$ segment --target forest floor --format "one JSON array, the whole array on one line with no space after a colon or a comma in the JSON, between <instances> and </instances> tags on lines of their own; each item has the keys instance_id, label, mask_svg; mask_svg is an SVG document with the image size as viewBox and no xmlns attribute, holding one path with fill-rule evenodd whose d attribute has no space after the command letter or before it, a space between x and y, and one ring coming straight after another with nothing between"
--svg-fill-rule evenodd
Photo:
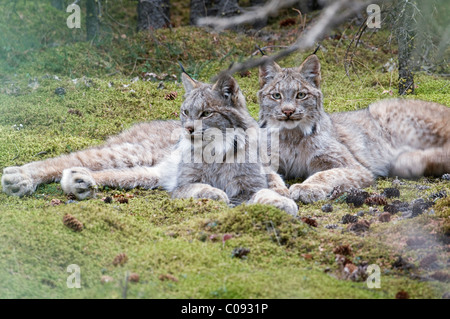
<instances>
[{"instance_id":1,"label":"forest floor","mask_svg":"<svg viewBox=\"0 0 450 319\"><path fill-rule=\"evenodd\" d=\"M448 298L450 293L450 182L447 176L414 180L381 178L361 196L379 194L362 201L347 193L310 205L299 204L298 217L292 217L272 207L260 205L243 205L233 208L211 200L171 200L166 191L137 189L129 190L101 188L94 199L77 201L65 195L57 183L39 186L35 194L22 198L10 197L0 191L0 298L397 298ZM184 91L179 81L178 60L192 76L205 82L231 63L250 57L258 44L270 54L292 42L302 30L295 15L289 13L258 32L237 33L231 32L217 33L191 27L180 27L139 34L112 24L105 35L95 43L81 41L81 31L54 27L65 22L65 15L44 4L1 4L0 41L0 169L57 156L102 143L106 137L117 133L140 121L177 118ZM326 111L333 112L360 109L379 99L396 97L396 69L388 69L395 60L396 48L388 31L367 31L356 49L352 49L354 65L347 77L343 59L359 26L349 22L323 40L317 54L322 64L322 86ZM450 105L448 79L418 71L414 98ZM257 118L258 70L252 70L236 76L252 115ZM81 289L68 289L68 265L78 265L81 273ZM309 51L295 54L278 63L285 67L298 66ZM113 6L110 13L124 25L133 21L126 16L133 8L115 11ZM380 288L372 288L366 282L370 267L380 274ZM67 213L82 224L83 228L68 227L62 222Z\"/></svg>"}]
</instances>

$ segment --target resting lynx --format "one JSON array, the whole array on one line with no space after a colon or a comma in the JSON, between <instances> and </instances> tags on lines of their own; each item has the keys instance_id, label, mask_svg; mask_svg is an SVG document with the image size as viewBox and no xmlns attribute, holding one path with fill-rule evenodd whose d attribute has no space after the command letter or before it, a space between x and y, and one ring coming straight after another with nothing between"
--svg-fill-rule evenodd
<instances>
[{"instance_id":1,"label":"resting lynx","mask_svg":"<svg viewBox=\"0 0 450 319\"><path fill-rule=\"evenodd\" d=\"M258 143L259 135L259 127L257 123L248 112L244 98L236 81L230 76L222 76L213 86L193 80L183 72L182 77L184 86L187 94L180 111L182 124L184 132L170 156L155 167L160 179L160 184L175 197L186 197L219 199L236 204L246 201L270 204L295 215L298 208L292 199L280 195L269 187L288 195L280 176L261 163L261 158L251 151L250 143Z\"/></svg>"},{"instance_id":2,"label":"resting lynx","mask_svg":"<svg viewBox=\"0 0 450 319\"><path fill-rule=\"evenodd\" d=\"M65 193L72 193L79 199L92 197L98 184L112 187L133 188L138 186L149 189L161 186L172 193L172 197L181 198L187 197L216 199L236 204L246 201L250 203L260 203L273 205L293 215L297 214L297 207L294 201L278 193L288 195L288 191L279 175L263 166L259 158L254 162L216 162L206 163L202 158L196 162L186 160L195 144L200 141L200 151L212 146L218 158L221 153L225 157L241 147L248 156L248 137L242 134L222 142L228 128L246 130L253 127L253 133L257 139L259 127L246 108L245 100L235 80L230 76L223 77L213 85L206 84L195 81L183 73L182 77L186 92L185 99L181 108L181 126L179 121L155 121L139 124L119 135L109 139L105 145L42 161L30 163L20 167L4 168L2 179L3 191L10 195L22 196L33 193L39 184L59 180ZM216 136L209 136L209 129L215 129ZM196 119L201 123L201 127L193 125Z\"/></svg>"},{"instance_id":3,"label":"resting lynx","mask_svg":"<svg viewBox=\"0 0 450 319\"><path fill-rule=\"evenodd\" d=\"M325 198L337 185L344 189L366 187L373 183L375 176L396 176L406 178L413 178L425 175L440 175L450 171L450 108L436 103L414 100L393 99L376 102L361 110L350 112L327 114L324 110L322 93L320 89L320 64L316 55L311 55L297 68L281 68L276 62L266 64L260 68L260 90L258 94L260 105L260 126L280 130L280 168L278 172L287 179L306 178L303 183L292 185L289 190L292 199L308 203Z\"/></svg>"}]
</instances>

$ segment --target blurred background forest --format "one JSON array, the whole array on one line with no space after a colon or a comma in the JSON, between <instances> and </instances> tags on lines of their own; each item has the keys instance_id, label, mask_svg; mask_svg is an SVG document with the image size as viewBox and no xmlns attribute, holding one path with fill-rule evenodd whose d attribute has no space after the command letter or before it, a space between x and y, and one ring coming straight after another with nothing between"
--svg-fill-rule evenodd
<instances>
[{"instance_id":1,"label":"blurred background forest","mask_svg":"<svg viewBox=\"0 0 450 319\"><path fill-rule=\"evenodd\" d=\"M123 74L128 76L153 77L160 79L175 79L168 74L179 74L178 61L182 62L193 76L197 76L201 70L219 61L223 68L234 62L242 61L257 54L256 46L260 46L269 55L292 44L296 38L308 29L329 2L322 0L279 1L280 5L270 16L220 32L208 27L194 27L200 17L229 17L252 11L259 6L267 5L270 1L258 0L193 0L189 1L163 0L45 0L35 1L19 0L9 1L1 0L0 5L0 78L7 78L12 73L37 71L43 73L51 73L73 77ZM381 28L367 28L367 13L363 10L358 11L339 24L326 38L335 41L335 46L345 48L345 56L339 56L348 76L356 74L361 67L357 61L359 47L372 46L373 51L382 52L385 68L401 68L400 75L407 79L411 72L421 71L449 77L450 5L446 0L416 1L373 1L381 6ZM70 29L65 23L72 12L68 7L71 3L81 7L81 27ZM378 33L383 34L375 44L367 42ZM414 85L410 83L402 90L409 89L408 93L413 93ZM348 1L359 4L363 1Z\"/></svg>"}]
</instances>

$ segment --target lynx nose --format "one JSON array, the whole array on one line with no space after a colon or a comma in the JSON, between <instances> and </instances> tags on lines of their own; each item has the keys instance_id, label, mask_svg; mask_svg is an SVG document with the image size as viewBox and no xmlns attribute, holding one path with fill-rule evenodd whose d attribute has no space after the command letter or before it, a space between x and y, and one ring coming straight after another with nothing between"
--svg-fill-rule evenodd
<instances>
[{"instance_id":1,"label":"lynx nose","mask_svg":"<svg viewBox=\"0 0 450 319\"><path fill-rule=\"evenodd\" d=\"M294 109L290 108L282 108L282 113L286 115L288 117L290 117L295 111Z\"/></svg>"},{"instance_id":2,"label":"lynx nose","mask_svg":"<svg viewBox=\"0 0 450 319\"><path fill-rule=\"evenodd\" d=\"M185 128L191 135L194 131L194 127L189 125L190 126L186 126Z\"/></svg>"}]
</instances>

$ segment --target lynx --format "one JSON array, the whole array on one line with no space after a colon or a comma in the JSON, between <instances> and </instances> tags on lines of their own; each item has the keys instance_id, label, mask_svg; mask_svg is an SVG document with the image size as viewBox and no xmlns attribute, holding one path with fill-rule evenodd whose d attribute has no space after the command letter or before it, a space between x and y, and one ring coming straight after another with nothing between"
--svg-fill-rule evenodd
<instances>
[{"instance_id":1,"label":"lynx","mask_svg":"<svg viewBox=\"0 0 450 319\"><path fill-rule=\"evenodd\" d=\"M281 177L270 168L264 166L258 154L251 154L250 143L259 143L259 127L257 123L248 112L243 95L236 81L230 76L222 76L213 86L193 80L183 72L182 79L187 95L181 107L181 121L184 132L171 155L165 160L155 167L163 187L172 193L173 197L180 197L209 198L222 200L228 203L239 204L243 202L271 204L294 215L297 211L297 207L294 201L277 193L288 195ZM202 154L195 160L198 150ZM213 154L211 158L204 157ZM186 163L185 158L191 158ZM231 135L230 128L234 128ZM242 155L241 161L237 158Z\"/></svg>"},{"instance_id":2,"label":"lynx","mask_svg":"<svg viewBox=\"0 0 450 319\"><path fill-rule=\"evenodd\" d=\"M298 68L282 68L274 62L264 64L260 69L260 90L258 94L260 106L259 120L260 126L278 130L280 135L279 173L286 179L307 178L301 183L292 185L289 190L292 199L306 203L310 203L327 197L336 186L344 189L369 187L377 176L396 176L404 178L414 178L424 175L439 175L450 172L450 108L436 103L407 99L395 99L378 101L361 110L331 114L325 113L323 105L323 97L320 87L320 64L316 55L310 55Z\"/></svg>"},{"instance_id":3,"label":"lynx","mask_svg":"<svg viewBox=\"0 0 450 319\"><path fill-rule=\"evenodd\" d=\"M248 144L252 141L242 132L246 131L254 135L253 141L258 141L259 128L257 123L248 112L243 95L236 81L230 76L223 76L214 85L197 82L183 72L182 79L186 92L185 99L181 107L181 121L155 121L139 124L117 136L110 138L104 145L58 157L31 163L18 167L9 167L4 169L2 179L3 191L10 195L22 196L33 193L39 184L60 180L64 193L72 193L80 200L95 196L96 185L127 188L140 187L150 189L160 186L169 191L174 198L207 198L223 201L230 204L239 204L243 202L273 205L293 215L297 214L297 205L289 198L289 193L280 176L264 165L257 156L254 161L236 161L236 153L240 150L249 159ZM207 164L202 156L199 161L187 160L197 150L204 151L207 146L216 159L231 157L231 161L213 161ZM228 129L237 129L235 134L230 137L226 134ZM193 147L199 142L199 148Z\"/></svg>"}]
</instances>

